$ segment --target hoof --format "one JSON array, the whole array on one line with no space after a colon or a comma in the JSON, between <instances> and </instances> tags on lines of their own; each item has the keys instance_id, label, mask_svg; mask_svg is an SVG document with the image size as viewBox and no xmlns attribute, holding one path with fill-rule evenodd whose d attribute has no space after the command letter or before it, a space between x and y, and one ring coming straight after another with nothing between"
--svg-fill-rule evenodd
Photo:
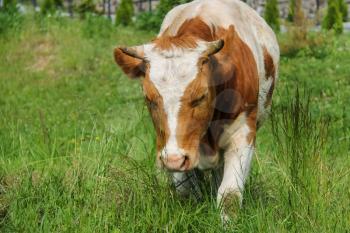
<instances>
[{"instance_id":1,"label":"hoof","mask_svg":"<svg viewBox=\"0 0 350 233\"><path fill-rule=\"evenodd\" d=\"M225 225L229 223L231 220L235 220L238 216L239 212L241 208L242 198L242 196L240 192L230 192L226 194L225 194L221 201L221 218L223 222Z\"/></svg>"}]
</instances>

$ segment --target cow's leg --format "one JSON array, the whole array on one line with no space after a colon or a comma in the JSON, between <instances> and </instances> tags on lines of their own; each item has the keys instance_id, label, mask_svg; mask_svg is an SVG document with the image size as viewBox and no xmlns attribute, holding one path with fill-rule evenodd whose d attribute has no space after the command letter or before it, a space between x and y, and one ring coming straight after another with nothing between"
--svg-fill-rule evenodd
<instances>
[{"instance_id":1,"label":"cow's leg","mask_svg":"<svg viewBox=\"0 0 350 233\"><path fill-rule=\"evenodd\" d=\"M228 220L228 217L235 214L241 206L244 184L249 172L251 160L254 152L255 132L255 126L254 129L246 123L245 123L240 126L230 138L228 145L224 153L224 169L223 178L218 191L217 199L219 206L222 210L224 221Z\"/></svg>"},{"instance_id":2,"label":"cow's leg","mask_svg":"<svg viewBox=\"0 0 350 233\"><path fill-rule=\"evenodd\" d=\"M178 194L184 197L189 197L192 193L198 201L202 198L202 194L199 186L199 182L200 176L199 178L197 172L198 171L194 170L193 171L185 172L176 172L172 173L172 175L173 183L175 187Z\"/></svg>"}]
</instances>

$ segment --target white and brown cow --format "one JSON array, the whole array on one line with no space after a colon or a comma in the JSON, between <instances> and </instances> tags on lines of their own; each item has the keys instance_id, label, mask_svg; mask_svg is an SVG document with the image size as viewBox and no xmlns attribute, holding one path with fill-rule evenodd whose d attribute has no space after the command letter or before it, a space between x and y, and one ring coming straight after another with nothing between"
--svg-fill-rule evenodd
<instances>
[{"instance_id":1,"label":"white and brown cow","mask_svg":"<svg viewBox=\"0 0 350 233\"><path fill-rule=\"evenodd\" d=\"M142 77L143 91L157 134L157 161L160 166L169 170L177 181L185 178L187 172L195 168L204 169L217 169L223 166L223 176L218 192L217 201L221 203L224 197L237 197L241 203L244 183L248 174L255 145L256 131L268 113L277 76L279 57L279 49L274 32L256 12L240 0L196 0L176 7L168 13L163 22L159 35L151 42L142 46L116 48L114 52L115 61L130 78Z\"/></svg>"}]
</instances>

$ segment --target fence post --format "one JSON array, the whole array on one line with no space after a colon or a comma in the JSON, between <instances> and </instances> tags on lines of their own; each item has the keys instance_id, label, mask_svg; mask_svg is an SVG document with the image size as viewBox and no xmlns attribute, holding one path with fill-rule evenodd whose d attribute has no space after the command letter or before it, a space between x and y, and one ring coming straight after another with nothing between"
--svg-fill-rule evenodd
<instances>
[{"instance_id":1,"label":"fence post","mask_svg":"<svg viewBox=\"0 0 350 233\"><path fill-rule=\"evenodd\" d=\"M68 0L68 12L70 17L73 17L73 0Z\"/></svg>"},{"instance_id":2,"label":"fence post","mask_svg":"<svg viewBox=\"0 0 350 233\"><path fill-rule=\"evenodd\" d=\"M103 15L105 15L106 11L105 10L106 0L103 0Z\"/></svg>"},{"instance_id":3,"label":"fence post","mask_svg":"<svg viewBox=\"0 0 350 233\"><path fill-rule=\"evenodd\" d=\"M108 17L111 21L111 0L109 0L107 1L108 5Z\"/></svg>"},{"instance_id":4,"label":"fence post","mask_svg":"<svg viewBox=\"0 0 350 233\"><path fill-rule=\"evenodd\" d=\"M148 0L149 2L149 11L152 12L152 0Z\"/></svg>"},{"instance_id":5,"label":"fence post","mask_svg":"<svg viewBox=\"0 0 350 233\"><path fill-rule=\"evenodd\" d=\"M36 9L38 5L37 6L37 1L36 0L32 0L33 7Z\"/></svg>"},{"instance_id":6,"label":"fence post","mask_svg":"<svg viewBox=\"0 0 350 233\"><path fill-rule=\"evenodd\" d=\"M141 12L143 11L143 6L142 8L143 3L142 0L139 0L138 3L138 11Z\"/></svg>"}]
</instances>

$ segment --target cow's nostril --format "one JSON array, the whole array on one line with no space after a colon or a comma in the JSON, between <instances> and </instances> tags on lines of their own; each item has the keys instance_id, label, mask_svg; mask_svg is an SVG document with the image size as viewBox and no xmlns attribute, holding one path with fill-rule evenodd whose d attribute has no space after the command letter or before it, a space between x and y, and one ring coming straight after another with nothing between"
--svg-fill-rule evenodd
<instances>
[{"instance_id":1,"label":"cow's nostril","mask_svg":"<svg viewBox=\"0 0 350 233\"><path fill-rule=\"evenodd\" d=\"M188 166L189 160L189 156L188 155L184 155L184 159L182 164L181 167L182 168L186 168Z\"/></svg>"}]
</instances>

